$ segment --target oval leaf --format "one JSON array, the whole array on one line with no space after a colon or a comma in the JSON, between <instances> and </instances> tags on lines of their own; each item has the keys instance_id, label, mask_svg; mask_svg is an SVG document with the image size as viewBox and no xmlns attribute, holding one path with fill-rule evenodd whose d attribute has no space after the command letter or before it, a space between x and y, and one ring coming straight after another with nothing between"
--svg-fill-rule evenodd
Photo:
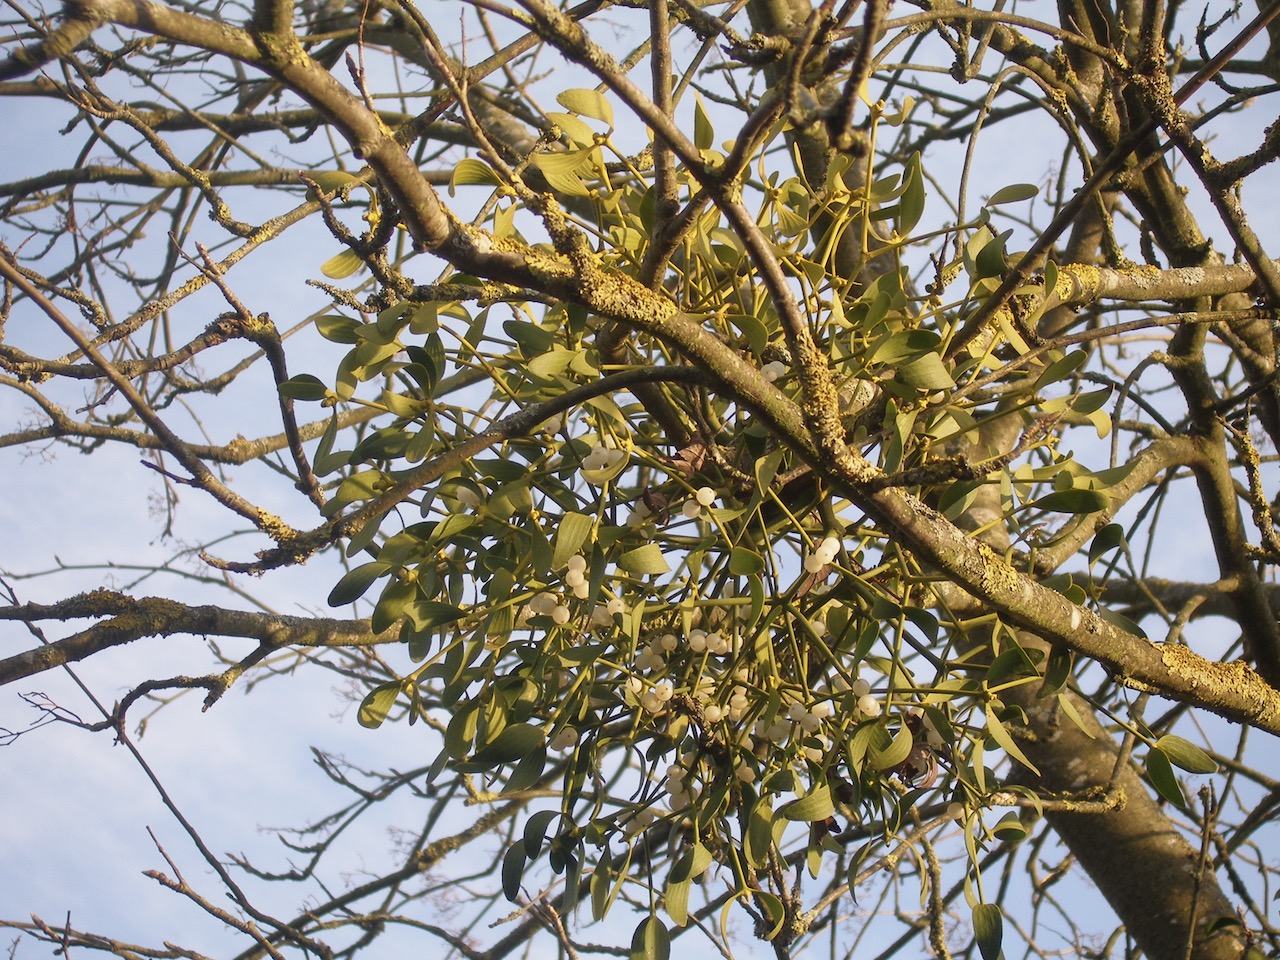
<instances>
[{"instance_id":1,"label":"oval leaf","mask_svg":"<svg viewBox=\"0 0 1280 960\"><path fill-rule=\"evenodd\" d=\"M1118 547L1127 545L1123 529L1119 524L1113 523L1105 526L1095 535L1089 547L1088 556L1089 563L1093 564L1102 556Z\"/></svg>"},{"instance_id":2,"label":"oval leaf","mask_svg":"<svg viewBox=\"0 0 1280 960\"><path fill-rule=\"evenodd\" d=\"M590 126L578 117L570 113L548 112L546 115L575 146L589 146L593 144L595 135Z\"/></svg>"},{"instance_id":3,"label":"oval leaf","mask_svg":"<svg viewBox=\"0 0 1280 960\"><path fill-rule=\"evenodd\" d=\"M998 190L988 199L987 204L991 206L1026 200L1036 197L1039 193L1039 189L1032 184L1026 183L1008 185Z\"/></svg>"},{"instance_id":4,"label":"oval leaf","mask_svg":"<svg viewBox=\"0 0 1280 960\"><path fill-rule=\"evenodd\" d=\"M370 729L377 729L384 721L399 695L402 686L398 680L380 685L368 693L362 701L358 710L357 719L361 726Z\"/></svg>"},{"instance_id":5,"label":"oval leaf","mask_svg":"<svg viewBox=\"0 0 1280 960\"><path fill-rule=\"evenodd\" d=\"M536 857L540 850L550 824L560 814L558 810L540 810L531 815L524 828L522 839L525 850L529 856Z\"/></svg>"},{"instance_id":6,"label":"oval leaf","mask_svg":"<svg viewBox=\"0 0 1280 960\"><path fill-rule=\"evenodd\" d=\"M1099 607L1096 612L1102 619L1123 630L1141 638L1147 639L1146 633L1140 625L1128 617L1118 612Z\"/></svg>"},{"instance_id":7,"label":"oval leaf","mask_svg":"<svg viewBox=\"0 0 1280 960\"><path fill-rule=\"evenodd\" d=\"M762 935L762 939L769 941L773 940L781 931L787 916L785 907L781 899L771 892L759 890L754 890L753 896L758 905L762 907L766 915L766 921L773 921L773 927Z\"/></svg>"},{"instance_id":8,"label":"oval leaf","mask_svg":"<svg viewBox=\"0 0 1280 960\"><path fill-rule=\"evenodd\" d=\"M506 726L493 741L475 752L472 758L474 762L485 764L511 763L519 760L528 755L545 748L545 738L542 730L527 723L517 723Z\"/></svg>"},{"instance_id":9,"label":"oval leaf","mask_svg":"<svg viewBox=\"0 0 1280 960\"><path fill-rule=\"evenodd\" d=\"M556 571L566 567L570 558L579 553L583 544L595 527L595 518L577 512L567 511L556 529L553 552L552 565Z\"/></svg>"},{"instance_id":10,"label":"oval leaf","mask_svg":"<svg viewBox=\"0 0 1280 960\"><path fill-rule=\"evenodd\" d=\"M1099 512L1107 509L1110 505L1110 497L1101 491L1084 489L1073 489L1054 492L1036 500L1030 506L1048 512L1075 514L1085 514Z\"/></svg>"},{"instance_id":11,"label":"oval leaf","mask_svg":"<svg viewBox=\"0 0 1280 960\"><path fill-rule=\"evenodd\" d=\"M973 908L972 921L975 941L984 960L998 960L1001 954L1003 919L999 906L991 904L976 904Z\"/></svg>"},{"instance_id":12,"label":"oval leaf","mask_svg":"<svg viewBox=\"0 0 1280 960\"><path fill-rule=\"evenodd\" d=\"M767 864L772 844L772 830L773 812L763 801L755 805L748 819L748 827L744 845L744 849L749 861L753 866L762 867Z\"/></svg>"},{"instance_id":13,"label":"oval leaf","mask_svg":"<svg viewBox=\"0 0 1280 960\"><path fill-rule=\"evenodd\" d=\"M664 895L664 905L673 923L679 927L685 927L688 917L688 902L693 876L694 849L686 851L670 870Z\"/></svg>"},{"instance_id":14,"label":"oval leaf","mask_svg":"<svg viewBox=\"0 0 1280 960\"><path fill-rule=\"evenodd\" d=\"M915 329L896 332L877 342L871 351L870 362L892 365L935 351L941 340L937 333L927 330Z\"/></svg>"},{"instance_id":15,"label":"oval leaf","mask_svg":"<svg viewBox=\"0 0 1280 960\"><path fill-rule=\"evenodd\" d=\"M281 396L290 399L308 401L323 400L329 393L327 386L318 378L309 374L299 374L279 384L278 389Z\"/></svg>"},{"instance_id":16,"label":"oval leaf","mask_svg":"<svg viewBox=\"0 0 1280 960\"><path fill-rule=\"evenodd\" d=\"M345 250L331 258L321 265L321 272L331 279L344 279L353 275L364 265L358 254L351 250Z\"/></svg>"},{"instance_id":17,"label":"oval leaf","mask_svg":"<svg viewBox=\"0 0 1280 960\"><path fill-rule=\"evenodd\" d=\"M475 185L495 187L501 185L501 181L494 171L485 163L475 158L464 158L456 165L451 178L450 185L451 191L458 186Z\"/></svg>"},{"instance_id":18,"label":"oval leaf","mask_svg":"<svg viewBox=\"0 0 1280 960\"><path fill-rule=\"evenodd\" d=\"M728 566L730 573L739 576L757 575L763 572L765 565L762 556L749 548L739 546L732 549Z\"/></svg>"},{"instance_id":19,"label":"oval leaf","mask_svg":"<svg viewBox=\"0 0 1280 960\"><path fill-rule=\"evenodd\" d=\"M809 795L782 806L778 811L779 815L791 821L813 822L827 819L833 815L834 807L829 786L825 783L819 783Z\"/></svg>"},{"instance_id":20,"label":"oval leaf","mask_svg":"<svg viewBox=\"0 0 1280 960\"><path fill-rule=\"evenodd\" d=\"M557 102L567 110L576 114L598 120L612 128L614 118L612 108L602 92L594 89L570 89L561 92L556 97Z\"/></svg>"},{"instance_id":21,"label":"oval leaf","mask_svg":"<svg viewBox=\"0 0 1280 960\"><path fill-rule=\"evenodd\" d=\"M503 793L513 793L529 789L541 779L546 765L546 746L537 746L519 758L503 789Z\"/></svg>"},{"instance_id":22,"label":"oval leaf","mask_svg":"<svg viewBox=\"0 0 1280 960\"><path fill-rule=\"evenodd\" d=\"M617 563L618 568L633 575L662 575L671 571L659 545L655 543L649 543L623 554L618 558Z\"/></svg>"},{"instance_id":23,"label":"oval leaf","mask_svg":"<svg viewBox=\"0 0 1280 960\"><path fill-rule=\"evenodd\" d=\"M1194 744L1180 737L1173 735L1166 735L1159 738L1155 746L1169 759L1172 764L1188 772L1196 774L1209 774L1218 772L1218 764L1203 750Z\"/></svg>"},{"instance_id":24,"label":"oval leaf","mask_svg":"<svg viewBox=\"0 0 1280 960\"><path fill-rule=\"evenodd\" d=\"M1066 354L1048 365L1037 378L1033 390L1038 391L1044 387L1065 379L1069 376L1087 360L1088 354L1082 350L1077 350ZM1046 278L1046 290L1051 288Z\"/></svg>"},{"instance_id":25,"label":"oval leaf","mask_svg":"<svg viewBox=\"0 0 1280 960\"><path fill-rule=\"evenodd\" d=\"M544 177L549 185L558 192L568 196L589 196L590 192L579 176L579 171L584 169L590 164L590 158L584 150L534 154L530 162Z\"/></svg>"},{"instance_id":26,"label":"oval leaf","mask_svg":"<svg viewBox=\"0 0 1280 960\"><path fill-rule=\"evenodd\" d=\"M955 384L942 359L937 353L927 353L899 367L897 371L898 378L909 385L918 389L933 391L952 389Z\"/></svg>"},{"instance_id":27,"label":"oval leaf","mask_svg":"<svg viewBox=\"0 0 1280 960\"><path fill-rule=\"evenodd\" d=\"M643 919L635 930L631 941L630 960L670 960L670 938L667 929L660 919L652 915Z\"/></svg>"},{"instance_id":28,"label":"oval leaf","mask_svg":"<svg viewBox=\"0 0 1280 960\"><path fill-rule=\"evenodd\" d=\"M392 569L392 564L380 561L373 561L356 567L344 574L328 595L329 606L340 606L354 601L364 594L374 581Z\"/></svg>"},{"instance_id":29,"label":"oval leaf","mask_svg":"<svg viewBox=\"0 0 1280 960\"><path fill-rule=\"evenodd\" d=\"M919 222L924 208L926 198L922 173L920 154L916 151L909 160L904 175L905 185L899 205L899 217L898 232L903 235L909 235Z\"/></svg>"},{"instance_id":30,"label":"oval leaf","mask_svg":"<svg viewBox=\"0 0 1280 960\"><path fill-rule=\"evenodd\" d=\"M437 601L419 601L406 607L405 612L413 622L416 630L421 631L426 631L438 626L453 622L465 616L465 611L453 605Z\"/></svg>"},{"instance_id":31,"label":"oval leaf","mask_svg":"<svg viewBox=\"0 0 1280 960\"><path fill-rule=\"evenodd\" d=\"M1017 813L1009 812L1003 816L999 822L993 827L993 835L1004 842L1013 843L1021 842L1027 835L1026 826L1022 823Z\"/></svg>"},{"instance_id":32,"label":"oval leaf","mask_svg":"<svg viewBox=\"0 0 1280 960\"><path fill-rule=\"evenodd\" d=\"M878 750L873 746L870 752L870 766L872 770L879 771L887 770L897 766L907 759L914 743L914 738L909 728L903 723L889 745L882 750ZM874 731L876 727L869 728Z\"/></svg>"},{"instance_id":33,"label":"oval leaf","mask_svg":"<svg viewBox=\"0 0 1280 960\"><path fill-rule=\"evenodd\" d=\"M360 178L350 172L339 170L317 170L307 172L307 178L313 182L323 191L327 193L333 193L348 185L355 185L363 182Z\"/></svg>"},{"instance_id":34,"label":"oval leaf","mask_svg":"<svg viewBox=\"0 0 1280 960\"><path fill-rule=\"evenodd\" d=\"M1161 797L1180 808L1186 808L1186 798L1168 757L1159 747L1153 747L1148 753L1146 760L1146 774L1149 781Z\"/></svg>"},{"instance_id":35,"label":"oval leaf","mask_svg":"<svg viewBox=\"0 0 1280 960\"><path fill-rule=\"evenodd\" d=\"M986 724L988 732L1001 748L1010 756L1039 776L1041 776L1040 772L1021 750L1016 743L1007 729L997 715L991 704L986 705Z\"/></svg>"},{"instance_id":36,"label":"oval leaf","mask_svg":"<svg viewBox=\"0 0 1280 960\"><path fill-rule=\"evenodd\" d=\"M523 841L516 841L507 851L504 856L501 871L501 880L504 894L510 902L518 902L522 877L527 860Z\"/></svg>"}]
</instances>

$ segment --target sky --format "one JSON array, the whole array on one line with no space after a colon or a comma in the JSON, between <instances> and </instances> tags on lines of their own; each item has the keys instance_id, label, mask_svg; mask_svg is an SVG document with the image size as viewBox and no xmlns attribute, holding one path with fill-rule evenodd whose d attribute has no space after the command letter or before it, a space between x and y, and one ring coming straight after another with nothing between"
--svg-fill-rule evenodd
<instances>
[{"instance_id":1,"label":"sky","mask_svg":"<svg viewBox=\"0 0 1280 960\"><path fill-rule=\"evenodd\" d=\"M221 956L230 941L222 926L142 874L147 869L172 873L155 844L175 859L191 883L223 903L215 880L126 747L111 744L111 733L89 733L67 724L49 724L14 737L0 752L0 917L19 918L27 913L139 942L176 941ZM200 712L197 696L183 697L155 716L135 742L176 803L215 852L253 851L254 860L282 870L291 859L269 828L299 825L330 812L333 790L308 749L315 743L368 767L401 767L427 763L434 755L421 728L389 723L374 733L355 725L352 692L338 676L322 670L301 670L263 685L250 696L235 688L208 712ZM22 602L48 602L88 588L129 586L136 593L209 601L210 589L185 577L163 572L139 581L138 569L169 564L186 548L226 529L222 513L189 489L182 498L172 536L164 538L156 477L129 448L106 447L88 458L49 446L37 452L0 449L0 529L6 531L0 561L5 580ZM141 640L75 667L76 676L107 706L145 678L202 673L210 662L203 640L182 636ZM283 245L238 289L285 328L324 306L320 294L280 277L315 277L336 246L325 236L308 232ZM8 181L65 162L53 132L64 120L37 107L5 101L6 120L20 148L0 151L0 180ZM985 193L1008 182L1040 182L1045 165L1025 127L996 127L982 140L975 164ZM330 614L323 600L339 571L331 558L252 582L247 589L277 612ZM51 671L0 691L0 728L22 732L40 716L23 697L52 701L90 722L99 718L69 675ZM346 837L336 857L347 877L358 878L388 861L390 825L422 819L415 800L400 796ZM262 432L261 386L247 381L220 397L204 424L217 442ZM296 511L297 500L261 467L236 471L235 483L272 510ZM1170 543L1170 575L1204 576L1203 533L1187 523ZM316 338L305 336L290 346L299 363L290 371L327 377L336 359ZM1227 120L1218 125L1222 155L1255 143L1260 131ZM0 430L31 419L29 402L6 390L0 392ZM13 623L0 623L0 657L32 647L33 639ZM219 307L207 296L181 308L179 320L194 329ZM254 895L287 916L297 895L259 885ZM48 331L34 327L8 331L9 341L47 347ZM17 958L47 957L51 952L27 940L17 950ZM240 539L219 551L242 560L255 548ZM1280 236L1280 219L1254 223L1272 243ZM1274 176L1246 187L1246 208L1251 194L1276 185ZM187 557L175 562L183 572L204 573ZM249 642L227 641L224 649L247 653ZM303 515L285 516L300 526L312 526ZM224 593L219 600L234 606L244 601ZM67 396L72 409L84 400Z\"/></svg>"}]
</instances>

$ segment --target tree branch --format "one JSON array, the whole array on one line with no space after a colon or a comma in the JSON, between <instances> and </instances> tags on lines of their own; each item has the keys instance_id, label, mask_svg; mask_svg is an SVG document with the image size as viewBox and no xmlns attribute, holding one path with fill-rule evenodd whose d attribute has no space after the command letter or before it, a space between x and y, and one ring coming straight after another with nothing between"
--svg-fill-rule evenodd
<instances>
[{"instance_id":1,"label":"tree branch","mask_svg":"<svg viewBox=\"0 0 1280 960\"><path fill-rule=\"evenodd\" d=\"M64 639L0 660L0 686L68 663L80 661L103 650L149 636L194 635L252 638L271 647L358 647L398 642L398 630L390 629L379 635L371 633L368 620L346 620L291 616L227 609L209 605L191 606L163 598L152 597L136 598L101 589L49 605L34 604L0 607L0 620L30 622L103 617L104 621Z\"/></svg>"}]
</instances>

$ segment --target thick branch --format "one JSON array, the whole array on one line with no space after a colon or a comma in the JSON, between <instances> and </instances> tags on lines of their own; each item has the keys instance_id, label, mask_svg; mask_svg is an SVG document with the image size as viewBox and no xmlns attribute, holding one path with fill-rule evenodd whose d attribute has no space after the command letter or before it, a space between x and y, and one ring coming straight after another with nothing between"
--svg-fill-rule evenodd
<instances>
[{"instance_id":1,"label":"thick branch","mask_svg":"<svg viewBox=\"0 0 1280 960\"><path fill-rule=\"evenodd\" d=\"M161 598L136 598L100 589L51 605L29 604L0 608L0 620L29 622L107 617L104 621L71 636L0 661L0 686L65 664L82 660L103 650L149 636L170 636L176 634L248 638L273 647L348 647L397 642L399 630L390 630L374 636L367 621L288 616L227 609L208 605L192 606Z\"/></svg>"},{"instance_id":2,"label":"thick branch","mask_svg":"<svg viewBox=\"0 0 1280 960\"><path fill-rule=\"evenodd\" d=\"M146 168L140 169L128 167L88 164L71 169L54 170L21 180L0 184L0 195L29 199L36 193L78 184L103 183L113 186L139 186L160 189L175 189L189 186L189 179L178 173ZM204 174L210 187L253 186L278 186L295 187L302 193L302 176L322 180L325 172L300 168L273 167L253 170L221 170ZM423 175L433 184L448 185L452 171L441 170L433 172L424 171Z\"/></svg>"},{"instance_id":3,"label":"thick branch","mask_svg":"<svg viewBox=\"0 0 1280 960\"><path fill-rule=\"evenodd\" d=\"M93 16L81 12L75 4L68 3L65 22L39 42L17 49L5 60L0 62L0 80L8 80L25 75L70 54L77 46L89 37L99 24Z\"/></svg>"}]
</instances>

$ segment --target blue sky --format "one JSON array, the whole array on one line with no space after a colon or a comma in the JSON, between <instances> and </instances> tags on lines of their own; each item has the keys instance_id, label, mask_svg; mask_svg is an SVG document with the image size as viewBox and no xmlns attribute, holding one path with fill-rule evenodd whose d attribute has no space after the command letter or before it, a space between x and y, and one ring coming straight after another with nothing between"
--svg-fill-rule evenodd
<instances>
[{"instance_id":1,"label":"blue sky","mask_svg":"<svg viewBox=\"0 0 1280 960\"><path fill-rule=\"evenodd\" d=\"M111 745L111 737L56 723L22 735L0 751L0 804L7 813L0 827L0 916L15 918L32 912L57 925L70 913L73 925L149 944L168 938L220 956L231 942L221 925L143 875L144 869L168 870L145 830L148 825L194 886L223 904L217 883L124 747ZM371 767L405 767L431 761L435 750L422 730L391 723L374 733L355 725L352 699L338 676L320 669L272 680L248 697L236 688L206 714L192 694L156 715L137 744L216 853L247 851L278 870L290 859L268 828L299 825L330 810L335 795L307 749L314 743ZM164 541L155 502L160 483L132 448L108 447L88 458L52 446L38 456L0 449L0 529L7 531L0 564L21 601L50 601L94 587L128 585L137 575L100 566L106 562L143 567L166 563L186 544L200 543L225 531L225 515L198 492L183 491L173 538ZM324 304L319 294L302 285L337 248L334 242L308 225L232 279L255 310L268 310L281 328L290 326ZM77 675L108 705L144 678L201 673L210 668L204 640L186 636L141 640L76 667ZM971 203L1009 182L1036 181L1053 158L1039 155L1032 130L994 127L981 143ZM0 178L7 180L71 161L53 133L65 118L6 102L18 148L0 153ZM205 426L215 442L276 431L274 409L262 414L266 370L255 368L249 379L207 406ZM277 612L330 614L323 600L339 571L330 558L246 585ZM345 876L355 882L388 861L388 826L421 817L413 801L400 798L353 833L337 854ZM0 726L20 731L37 716L17 695L37 692L90 720L98 718L68 677L55 670L0 692ZM261 466L235 470L236 488L302 527L315 522L295 494ZM1201 530L1187 522L1168 529L1162 572L1171 576L1205 576L1209 562ZM134 592L242 606L243 599L162 572L138 585ZM312 337L294 344L293 372L329 378L336 356ZM1226 119L1218 124L1224 156L1255 144L1260 131ZM29 403L9 390L0 391L0 430L31 419ZM197 330L219 307L211 296L183 305L175 319ZM10 341L50 350L48 332L35 318L18 318L31 329L8 329ZM27 649L34 641L20 626L0 624L0 657ZM298 897L255 885L269 908L290 916ZM1274 172L1245 187L1247 209L1265 209L1248 201L1276 184ZM1272 212L1254 226L1273 244L1280 233L1280 219ZM242 560L257 546L242 538L217 551ZM37 578L16 577L60 565L75 569ZM249 641L226 641L226 651L249 652ZM45 956L27 942L17 957ZM195 436L193 421L182 419L184 435ZM84 400L68 394L62 400L72 409ZM1212 642L1208 624L1199 635Z\"/></svg>"}]
</instances>

